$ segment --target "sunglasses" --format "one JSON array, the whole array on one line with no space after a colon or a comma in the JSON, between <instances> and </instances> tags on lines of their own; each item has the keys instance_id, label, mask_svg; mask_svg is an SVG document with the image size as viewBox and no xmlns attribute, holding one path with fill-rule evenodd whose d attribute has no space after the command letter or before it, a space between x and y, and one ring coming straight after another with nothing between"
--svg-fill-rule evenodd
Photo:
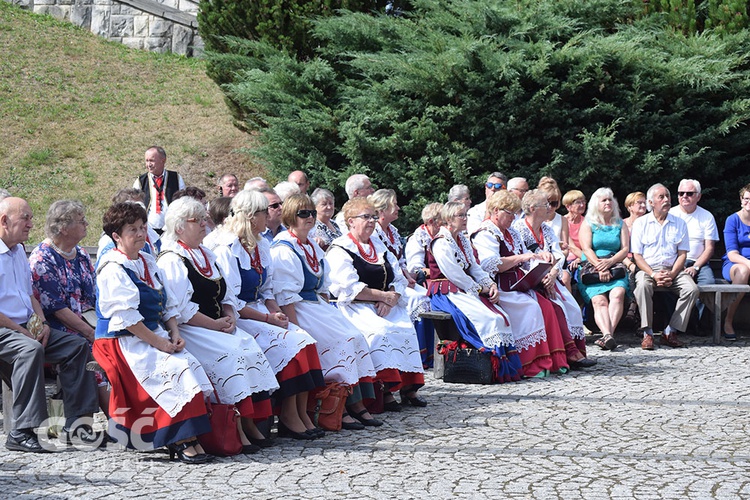
<instances>
[{"instance_id":1,"label":"sunglasses","mask_svg":"<svg viewBox=\"0 0 750 500\"><path fill-rule=\"evenodd\" d=\"M696 195L697 193L694 191L678 191L678 197L692 197Z\"/></svg>"},{"instance_id":2,"label":"sunglasses","mask_svg":"<svg viewBox=\"0 0 750 500\"><path fill-rule=\"evenodd\" d=\"M280 202L275 202L277 203L270 204L269 203L268 208L276 209L282 206L282 203Z\"/></svg>"},{"instance_id":3,"label":"sunglasses","mask_svg":"<svg viewBox=\"0 0 750 500\"><path fill-rule=\"evenodd\" d=\"M353 219L360 218L364 220L365 221L378 221L379 219L379 215L375 214L359 214L361 215L352 216Z\"/></svg>"},{"instance_id":4,"label":"sunglasses","mask_svg":"<svg viewBox=\"0 0 750 500\"><path fill-rule=\"evenodd\" d=\"M558 208L560 204L559 200L552 200L548 201L549 208Z\"/></svg>"},{"instance_id":5,"label":"sunglasses","mask_svg":"<svg viewBox=\"0 0 750 500\"><path fill-rule=\"evenodd\" d=\"M297 211L296 215L299 219L300 218L304 219L312 217L315 218L317 215L317 210L303 209Z\"/></svg>"},{"instance_id":6,"label":"sunglasses","mask_svg":"<svg viewBox=\"0 0 750 500\"><path fill-rule=\"evenodd\" d=\"M493 189L500 190L504 188L504 184L502 183L495 183L487 182L485 186L489 189Z\"/></svg>"}]
</instances>

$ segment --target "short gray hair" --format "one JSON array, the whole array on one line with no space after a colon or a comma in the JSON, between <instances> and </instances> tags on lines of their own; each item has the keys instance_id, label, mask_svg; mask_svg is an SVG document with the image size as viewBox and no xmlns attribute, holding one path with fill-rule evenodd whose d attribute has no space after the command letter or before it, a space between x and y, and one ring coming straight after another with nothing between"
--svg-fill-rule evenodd
<instances>
[{"instance_id":1,"label":"short gray hair","mask_svg":"<svg viewBox=\"0 0 750 500\"><path fill-rule=\"evenodd\" d=\"M325 188L317 188L312 192L311 198L316 206L323 201L330 199L332 203L336 201L335 200L333 193L329 190Z\"/></svg>"},{"instance_id":2,"label":"short gray hair","mask_svg":"<svg viewBox=\"0 0 750 500\"><path fill-rule=\"evenodd\" d=\"M85 216L85 210L81 201L71 200L60 200L53 203L49 208L46 217L45 228L45 232L48 237L53 239L60 235L63 229L75 222L75 216Z\"/></svg>"},{"instance_id":3,"label":"short gray hair","mask_svg":"<svg viewBox=\"0 0 750 500\"><path fill-rule=\"evenodd\" d=\"M465 185L461 184L456 185L452 186L448 193L448 202L459 200L461 198L470 196L469 188Z\"/></svg>"},{"instance_id":4,"label":"short gray hair","mask_svg":"<svg viewBox=\"0 0 750 500\"><path fill-rule=\"evenodd\" d=\"M548 201L548 196L546 192L540 189L530 189L524 196L522 200L522 209L524 213L529 214L532 207L540 201L547 203Z\"/></svg>"},{"instance_id":5,"label":"short gray hair","mask_svg":"<svg viewBox=\"0 0 750 500\"><path fill-rule=\"evenodd\" d=\"M154 145L150 147L145 151L147 152L151 150L156 150L159 155L164 159L166 160L167 156L167 154L164 148L160 146L156 145Z\"/></svg>"},{"instance_id":6,"label":"short gray hair","mask_svg":"<svg viewBox=\"0 0 750 500\"><path fill-rule=\"evenodd\" d=\"M10 192L5 189L0 188L0 200L10 197L12 197L11 196Z\"/></svg>"},{"instance_id":7,"label":"short gray hair","mask_svg":"<svg viewBox=\"0 0 750 500\"><path fill-rule=\"evenodd\" d=\"M699 181L694 179L682 179L679 184L678 187L684 183L692 183L695 187L696 192L699 194L701 193L701 185Z\"/></svg>"},{"instance_id":8,"label":"short gray hair","mask_svg":"<svg viewBox=\"0 0 750 500\"><path fill-rule=\"evenodd\" d=\"M174 241L178 241L180 236L176 233L184 231L184 229L188 218L201 218L206 217L207 213L203 204L194 198L186 196L178 199L169 204L165 218L165 224L162 239Z\"/></svg>"},{"instance_id":9,"label":"short gray hair","mask_svg":"<svg viewBox=\"0 0 750 500\"><path fill-rule=\"evenodd\" d=\"M264 178L260 177L254 177L245 182L243 189L245 190L256 189L260 189L264 187L268 188L269 187L267 182Z\"/></svg>"},{"instance_id":10,"label":"short gray hair","mask_svg":"<svg viewBox=\"0 0 750 500\"><path fill-rule=\"evenodd\" d=\"M501 179L503 183L507 186L507 183L508 179L506 175L500 172L496 171L492 173L487 177L487 182L489 182L489 179L493 177Z\"/></svg>"},{"instance_id":11,"label":"short gray hair","mask_svg":"<svg viewBox=\"0 0 750 500\"><path fill-rule=\"evenodd\" d=\"M653 203L653 196L655 191L662 188L666 190L668 195L671 200L671 195L668 189L664 185L660 183L656 183L649 188L647 192L647 200ZM647 211L651 211L652 207L651 206L647 204Z\"/></svg>"},{"instance_id":12,"label":"short gray hair","mask_svg":"<svg viewBox=\"0 0 750 500\"><path fill-rule=\"evenodd\" d=\"M464 204L460 202L447 202L443 207L441 213L442 218L444 222L447 222L462 210L465 210L466 208Z\"/></svg>"},{"instance_id":13,"label":"short gray hair","mask_svg":"<svg viewBox=\"0 0 750 500\"><path fill-rule=\"evenodd\" d=\"M430 203L424 207L421 213L421 217L423 222L425 223L431 219L438 219L439 222L442 222L442 217L441 215L443 207L443 204L439 203Z\"/></svg>"},{"instance_id":14,"label":"short gray hair","mask_svg":"<svg viewBox=\"0 0 750 500\"><path fill-rule=\"evenodd\" d=\"M296 183L287 181L283 181L274 186L274 190L283 203L286 198L294 194L301 194L301 191L299 187Z\"/></svg>"},{"instance_id":15,"label":"short gray hair","mask_svg":"<svg viewBox=\"0 0 750 500\"><path fill-rule=\"evenodd\" d=\"M364 174L354 174L348 178L345 184L345 190L347 194L350 199L354 196L354 191L364 188L364 182L370 180L368 176Z\"/></svg>"}]
</instances>

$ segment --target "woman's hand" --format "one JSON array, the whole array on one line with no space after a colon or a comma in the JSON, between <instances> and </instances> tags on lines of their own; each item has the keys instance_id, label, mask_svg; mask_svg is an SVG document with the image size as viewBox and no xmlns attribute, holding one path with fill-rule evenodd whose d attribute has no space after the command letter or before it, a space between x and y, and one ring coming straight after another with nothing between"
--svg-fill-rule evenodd
<instances>
[{"instance_id":1,"label":"woman's hand","mask_svg":"<svg viewBox=\"0 0 750 500\"><path fill-rule=\"evenodd\" d=\"M571 273L575 271L580 266L581 262L579 258L576 258L568 263L568 268L571 272Z\"/></svg>"},{"instance_id":2,"label":"woman's hand","mask_svg":"<svg viewBox=\"0 0 750 500\"><path fill-rule=\"evenodd\" d=\"M232 333L235 327L234 322L235 324L234 318L230 318L229 316L223 316L213 321L215 326L213 330L221 331L225 333Z\"/></svg>"},{"instance_id":3,"label":"woman's hand","mask_svg":"<svg viewBox=\"0 0 750 500\"><path fill-rule=\"evenodd\" d=\"M536 254L541 261L549 263L554 263L555 261L554 255L550 252L541 252L537 254Z\"/></svg>"},{"instance_id":4,"label":"woman's hand","mask_svg":"<svg viewBox=\"0 0 750 500\"><path fill-rule=\"evenodd\" d=\"M605 283L609 282L611 280L612 276L610 271L609 270L605 270L603 271L599 271L599 276L600 282Z\"/></svg>"},{"instance_id":5,"label":"woman's hand","mask_svg":"<svg viewBox=\"0 0 750 500\"><path fill-rule=\"evenodd\" d=\"M383 303L387 306L392 307L396 305L400 299L400 295L394 291L387 291L389 292L384 292L382 297L378 303Z\"/></svg>"},{"instance_id":6,"label":"woman's hand","mask_svg":"<svg viewBox=\"0 0 750 500\"><path fill-rule=\"evenodd\" d=\"M184 340L177 334L175 335L170 333L170 335L177 338L178 342L174 342L174 341L164 337L159 336L153 347L159 350L168 354L172 354L180 351L184 346ZM178 350L178 343L181 343L181 348L180 346Z\"/></svg>"},{"instance_id":7,"label":"woman's hand","mask_svg":"<svg viewBox=\"0 0 750 500\"><path fill-rule=\"evenodd\" d=\"M595 263L594 264L594 268L601 273L602 272L607 270L611 268L614 264L614 263L611 258L603 258L605 259L600 259Z\"/></svg>"},{"instance_id":8,"label":"woman's hand","mask_svg":"<svg viewBox=\"0 0 750 500\"><path fill-rule=\"evenodd\" d=\"M390 312L392 308L392 307L384 302L376 302L375 305L376 312L379 317L386 317Z\"/></svg>"},{"instance_id":9,"label":"woman's hand","mask_svg":"<svg viewBox=\"0 0 750 500\"><path fill-rule=\"evenodd\" d=\"M271 312L268 314L267 323L277 326L284 329L288 328L289 321L287 317L284 313L279 311L280 312Z\"/></svg>"},{"instance_id":10,"label":"woman's hand","mask_svg":"<svg viewBox=\"0 0 750 500\"><path fill-rule=\"evenodd\" d=\"M493 283L489 288L488 293L488 297L492 303L497 304L499 301L499 292L496 284Z\"/></svg>"}]
</instances>

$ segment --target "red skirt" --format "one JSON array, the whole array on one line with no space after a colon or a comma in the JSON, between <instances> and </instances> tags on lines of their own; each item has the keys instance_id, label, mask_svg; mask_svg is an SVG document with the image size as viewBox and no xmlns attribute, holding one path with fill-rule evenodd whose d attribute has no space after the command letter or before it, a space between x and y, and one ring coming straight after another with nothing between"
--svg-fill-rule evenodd
<instances>
[{"instance_id":1,"label":"red skirt","mask_svg":"<svg viewBox=\"0 0 750 500\"><path fill-rule=\"evenodd\" d=\"M561 329L563 328L568 331L564 315L561 309L557 307L546 297L539 293L536 293L537 299L542 311L547 338L548 347L552 361L551 372L558 372L562 368L568 369L569 367L567 360L565 339Z\"/></svg>"},{"instance_id":2,"label":"red skirt","mask_svg":"<svg viewBox=\"0 0 750 500\"><path fill-rule=\"evenodd\" d=\"M322 372L319 358L315 344L310 344L301 349L293 359L279 372L276 375L280 388L273 393L274 407L278 412L282 400L286 398L294 395L312 390L319 387L325 387L325 383Z\"/></svg>"},{"instance_id":3,"label":"red skirt","mask_svg":"<svg viewBox=\"0 0 750 500\"><path fill-rule=\"evenodd\" d=\"M406 372L393 368L387 368L376 373L376 379L382 381L387 392L391 392L412 386L414 391L424 386L424 373Z\"/></svg>"},{"instance_id":4,"label":"red skirt","mask_svg":"<svg viewBox=\"0 0 750 500\"><path fill-rule=\"evenodd\" d=\"M93 354L96 360L105 371L112 387L110 394L110 416L108 432L118 443L134 449L144 450L162 447L168 444L194 437L210 431L210 425L202 393L196 394L194 398L182 408L176 416L170 417L143 389L133 374L121 351L118 339L114 338L96 339L93 345Z\"/></svg>"}]
</instances>

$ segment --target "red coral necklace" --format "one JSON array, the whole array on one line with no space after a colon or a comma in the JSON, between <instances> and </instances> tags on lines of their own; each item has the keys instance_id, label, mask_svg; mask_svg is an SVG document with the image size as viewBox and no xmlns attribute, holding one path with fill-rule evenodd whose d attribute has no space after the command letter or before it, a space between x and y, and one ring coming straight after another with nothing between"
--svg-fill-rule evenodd
<instances>
[{"instance_id":1,"label":"red coral necklace","mask_svg":"<svg viewBox=\"0 0 750 500\"><path fill-rule=\"evenodd\" d=\"M263 269L259 253L259 249L257 245L256 245L252 254L243 241L242 246L249 256L252 269L256 271L260 275L262 275Z\"/></svg>"},{"instance_id":2,"label":"red coral necklace","mask_svg":"<svg viewBox=\"0 0 750 500\"><path fill-rule=\"evenodd\" d=\"M357 247L361 257L367 262L374 264L378 262L378 258L374 244L371 237L369 240L369 250L367 253L358 240L350 233L348 233L349 238L354 242Z\"/></svg>"},{"instance_id":3,"label":"red coral necklace","mask_svg":"<svg viewBox=\"0 0 750 500\"><path fill-rule=\"evenodd\" d=\"M205 266L201 266L197 260L193 252L193 249L178 239L178 244L187 251L190 256L195 267L204 277L210 278L213 274L212 266L205 252L202 247L198 247L202 255L205 262Z\"/></svg>"},{"instance_id":4,"label":"red coral necklace","mask_svg":"<svg viewBox=\"0 0 750 500\"><path fill-rule=\"evenodd\" d=\"M298 236L290 229L288 231L296 240L298 244L302 249L305 255L306 260L310 268L314 273L318 273L320 269L320 264L315 252L313 245L309 241L306 243L302 243ZM311 252L308 252L306 246L309 245Z\"/></svg>"},{"instance_id":5,"label":"red coral necklace","mask_svg":"<svg viewBox=\"0 0 750 500\"><path fill-rule=\"evenodd\" d=\"M141 281L143 281L149 285L149 287L154 288L154 283L150 273L144 257L139 252L139 257L143 266L144 270L144 276L138 276ZM119 252L127 257L127 254L118 248L116 248L115 251Z\"/></svg>"}]
</instances>

